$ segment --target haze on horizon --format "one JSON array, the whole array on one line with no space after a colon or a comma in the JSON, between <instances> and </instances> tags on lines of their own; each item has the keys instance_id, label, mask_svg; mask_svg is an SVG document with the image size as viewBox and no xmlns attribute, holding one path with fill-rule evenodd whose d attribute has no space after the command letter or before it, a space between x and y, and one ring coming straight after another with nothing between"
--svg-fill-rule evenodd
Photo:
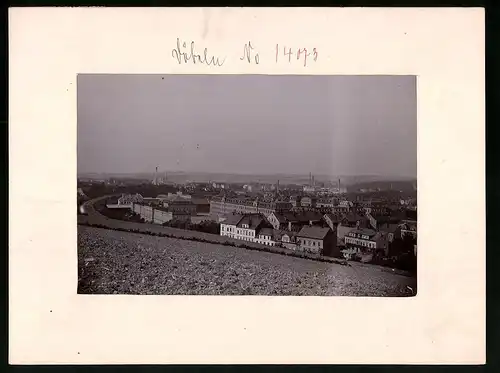
<instances>
[{"instance_id":1,"label":"haze on horizon","mask_svg":"<svg viewBox=\"0 0 500 373\"><path fill-rule=\"evenodd\" d=\"M157 166L160 171L173 171L248 174L274 174L359 175L396 176L417 178L417 117L416 78L412 76L225 75L130 75L84 74L78 76L78 130L78 173L152 173Z\"/></svg>"}]
</instances>

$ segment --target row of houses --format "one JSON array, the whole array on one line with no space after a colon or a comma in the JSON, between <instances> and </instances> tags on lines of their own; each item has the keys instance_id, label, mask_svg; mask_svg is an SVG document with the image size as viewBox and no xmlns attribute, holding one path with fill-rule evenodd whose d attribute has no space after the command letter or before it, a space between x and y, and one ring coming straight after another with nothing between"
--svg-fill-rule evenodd
<instances>
[{"instance_id":1,"label":"row of houses","mask_svg":"<svg viewBox=\"0 0 500 373\"><path fill-rule=\"evenodd\" d=\"M329 227L324 227L311 225L304 225L297 232L275 229L271 223L261 214L243 214L231 213L221 224L220 235L245 241L253 242L271 246L278 246L285 247L292 250L327 256L339 256L340 254L336 244L337 242L335 234Z\"/></svg>"},{"instance_id":2,"label":"row of houses","mask_svg":"<svg viewBox=\"0 0 500 373\"><path fill-rule=\"evenodd\" d=\"M209 209L205 201L206 210L201 214L194 199L183 198L178 195L172 195L164 205L155 206L133 203L135 211L144 217L146 221L161 224L170 220L194 220L198 223L204 220L213 220L221 222L220 235L270 246L281 246L289 249L330 256L343 256L347 259L362 255L382 252L387 255L390 244L396 239L409 235L416 239L417 234L416 211L414 218L403 211L380 215L366 209L358 210L352 207L356 206L346 201L336 206L346 208L337 212L322 213L318 208L299 208L280 203L252 201L241 199L227 199L223 198L210 200ZM220 220L213 217L225 216Z\"/></svg>"},{"instance_id":3,"label":"row of houses","mask_svg":"<svg viewBox=\"0 0 500 373\"><path fill-rule=\"evenodd\" d=\"M397 238L402 238L406 235L410 235L416 239L417 235L417 226L416 221L404 220L375 229L370 226L370 221L367 217L352 213L341 215L327 214L323 215L312 211L305 211L301 213L286 212L280 213L273 212L267 218L261 214L241 214L231 213L221 224L221 235L243 240L260 243L271 246L278 245L289 249L325 255L342 256L347 259L351 259L365 255L381 254L387 256L389 252L389 246Z\"/></svg>"},{"instance_id":4,"label":"row of houses","mask_svg":"<svg viewBox=\"0 0 500 373\"><path fill-rule=\"evenodd\" d=\"M288 202L284 201L268 202L260 201L256 199L238 198L228 198L224 197L213 197L210 201L210 214L221 216L234 213L239 214L262 214L267 216L274 212L290 210L293 206Z\"/></svg>"},{"instance_id":5,"label":"row of houses","mask_svg":"<svg viewBox=\"0 0 500 373\"><path fill-rule=\"evenodd\" d=\"M281 213L289 211L294 211L309 210L324 214L328 213L340 215L351 213L355 213L359 215L371 214L377 216L388 216L393 214L395 210L400 209L399 205L389 206L386 201L360 201L354 202L333 197L324 198L306 195L299 195L295 196L290 196L288 200L274 200L274 198L261 200L247 197L229 198L225 196L219 196L213 197L210 201L210 213L214 215L223 216L234 212L239 214L260 213L267 217L274 213Z\"/></svg>"}]
</instances>

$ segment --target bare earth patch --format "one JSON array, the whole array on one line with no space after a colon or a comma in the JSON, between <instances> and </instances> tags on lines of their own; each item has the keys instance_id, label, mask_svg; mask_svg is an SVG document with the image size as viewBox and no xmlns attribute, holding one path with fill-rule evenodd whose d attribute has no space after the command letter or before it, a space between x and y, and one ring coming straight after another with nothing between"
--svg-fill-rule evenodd
<instances>
[{"instance_id":1,"label":"bare earth patch","mask_svg":"<svg viewBox=\"0 0 500 373\"><path fill-rule=\"evenodd\" d=\"M349 267L333 263L319 262L269 253L247 250L241 248L108 230L83 226L78 226L78 294L156 294L185 295L304 295L325 296L329 295L358 296L408 296L415 295L417 279L393 274L376 267L354 265Z\"/></svg>"}]
</instances>

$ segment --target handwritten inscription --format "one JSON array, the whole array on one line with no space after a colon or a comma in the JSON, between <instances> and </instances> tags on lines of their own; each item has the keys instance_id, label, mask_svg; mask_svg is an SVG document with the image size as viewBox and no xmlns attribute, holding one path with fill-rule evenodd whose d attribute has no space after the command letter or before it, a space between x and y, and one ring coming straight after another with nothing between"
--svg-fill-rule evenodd
<instances>
[{"instance_id":1,"label":"handwritten inscription","mask_svg":"<svg viewBox=\"0 0 500 373\"><path fill-rule=\"evenodd\" d=\"M313 48L312 51L309 51L305 48L300 48L296 49L288 48L285 46L282 47L278 44L276 44L275 51L275 59L277 64L280 61L286 61L290 63L294 60L303 60L303 65L307 66L308 61L312 59L315 63L317 61L318 55L316 48Z\"/></svg>"},{"instance_id":2,"label":"handwritten inscription","mask_svg":"<svg viewBox=\"0 0 500 373\"><path fill-rule=\"evenodd\" d=\"M207 48L203 48L203 52L198 53L194 41L191 41L189 45L177 38L176 48L172 49L172 57L180 64L185 64L189 63L196 64L204 64L210 66L220 67L224 65L226 57L222 58L210 55ZM318 58L318 53L316 48L309 49L303 48L299 48L295 49L277 44L275 45L275 63L287 62L290 63L299 61L305 68L311 61L316 62ZM243 45L243 53L240 55L239 60L250 64L260 64L261 60L261 56L251 41Z\"/></svg>"},{"instance_id":3,"label":"handwritten inscription","mask_svg":"<svg viewBox=\"0 0 500 373\"><path fill-rule=\"evenodd\" d=\"M190 48L188 49L186 42L181 43L178 37L177 40L177 44L176 48L172 50L172 57L176 59L179 64L186 63L190 61L194 64L198 63L203 64L210 66L222 66L225 61L225 57L221 60L217 57L213 56L209 57L207 48L204 47L203 54L197 54L195 51L195 43L193 40L190 44Z\"/></svg>"},{"instance_id":4,"label":"handwritten inscription","mask_svg":"<svg viewBox=\"0 0 500 373\"><path fill-rule=\"evenodd\" d=\"M242 61L246 59L248 63L255 62L256 64L260 64L259 63L260 58L259 53L254 52L254 48L251 43L250 40L248 43L244 45L243 56L239 59L242 60Z\"/></svg>"}]
</instances>

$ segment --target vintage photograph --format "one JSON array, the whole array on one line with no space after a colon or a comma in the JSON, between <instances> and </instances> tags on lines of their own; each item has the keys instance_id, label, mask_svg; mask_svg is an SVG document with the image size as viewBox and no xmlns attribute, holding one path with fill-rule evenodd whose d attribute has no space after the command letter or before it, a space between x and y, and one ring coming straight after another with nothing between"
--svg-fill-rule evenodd
<instances>
[{"instance_id":1,"label":"vintage photograph","mask_svg":"<svg viewBox=\"0 0 500 373\"><path fill-rule=\"evenodd\" d=\"M77 80L77 164L78 294L325 296L411 297L417 294L417 93L416 76L236 75L169 75L79 74Z\"/></svg>"}]
</instances>

